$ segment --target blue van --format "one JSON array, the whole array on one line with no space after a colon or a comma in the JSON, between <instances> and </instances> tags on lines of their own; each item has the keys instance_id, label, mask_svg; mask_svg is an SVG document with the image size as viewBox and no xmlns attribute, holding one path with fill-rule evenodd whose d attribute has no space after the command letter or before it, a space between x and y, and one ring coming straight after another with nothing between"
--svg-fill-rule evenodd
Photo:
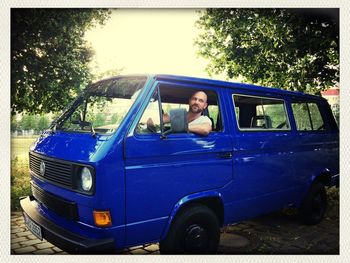
<instances>
[{"instance_id":1,"label":"blue van","mask_svg":"<svg viewBox=\"0 0 350 263\"><path fill-rule=\"evenodd\" d=\"M27 227L40 239L45 239L70 253L104 253L142 244L160 242L160 252L166 254L189 253L216 253L220 236L220 227L288 207L296 207L303 222L307 224L316 224L321 221L325 213L327 202L325 187L339 184L339 131L327 101L321 97L251 85L171 75L120 76L100 81L90 85L72 102L31 147L29 153L32 196L21 198L20 202ZM192 113L199 115L209 130L205 133L191 132L189 117L189 105Z\"/></svg>"}]
</instances>

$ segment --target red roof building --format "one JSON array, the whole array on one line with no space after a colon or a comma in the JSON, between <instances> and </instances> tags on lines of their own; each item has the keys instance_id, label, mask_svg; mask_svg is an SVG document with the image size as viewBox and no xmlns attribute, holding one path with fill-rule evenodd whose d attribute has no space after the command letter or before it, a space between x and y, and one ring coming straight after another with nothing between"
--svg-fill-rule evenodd
<instances>
[{"instance_id":1,"label":"red roof building","mask_svg":"<svg viewBox=\"0 0 350 263\"><path fill-rule=\"evenodd\" d=\"M334 87L322 92L321 93L323 97L334 96L339 96L339 89L338 87Z\"/></svg>"}]
</instances>

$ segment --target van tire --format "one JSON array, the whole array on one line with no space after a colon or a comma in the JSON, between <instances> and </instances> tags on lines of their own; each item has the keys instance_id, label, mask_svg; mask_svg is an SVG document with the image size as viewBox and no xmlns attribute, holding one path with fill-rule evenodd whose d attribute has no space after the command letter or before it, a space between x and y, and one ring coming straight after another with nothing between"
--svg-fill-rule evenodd
<instances>
[{"instance_id":1,"label":"van tire","mask_svg":"<svg viewBox=\"0 0 350 263\"><path fill-rule=\"evenodd\" d=\"M325 188L323 184L319 181L315 181L311 186L302 203L299 209L299 216L303 223L309 225L314 225L319 223L323 218L326 211L327 205L327 197Z\"/></svg>"},{"instance_id":2,"label":"van tire","mask_svg":"<svg viewBox=\"0 0 350 263\"><path fill-rule=\"evenodd\" d=\"M220 231L219 220L213 211L204 205L199 204L191 206L179 212L179 213L175 218L165 239L160 241L159 247L161 254L215 254L217 250L220 238Z\"/></svg>"}]
</instances>

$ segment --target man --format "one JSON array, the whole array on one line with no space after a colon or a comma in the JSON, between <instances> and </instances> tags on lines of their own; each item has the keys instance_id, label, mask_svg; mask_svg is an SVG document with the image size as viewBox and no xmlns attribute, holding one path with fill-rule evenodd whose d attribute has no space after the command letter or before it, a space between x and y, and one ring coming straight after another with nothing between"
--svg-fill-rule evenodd
<instances>
[{"instance_id":1,"label":"man","mask_svg":"<svg viewBox=\"0 0 350 263\"><path fill-rule=\"evenodd\" d=\"M194 93L191 97L189 101L189 110L187 114L188 128L189 131L198 134L206 136L212 131L212 123L209 117L202 115L203 110L204 110L208 107L207 100L207 95L203 91L199 91Z\"/></svg>"},{"instance_id":2,"label":"man","mask_svg":"<svg viewBox=\"0 0 350 263\"><path fill-rule=\"evenodd\" d=\"M188 131L201 135L206 136L212 131L212 122L207 116L203 116L202 113L208 106L207 101L207 97L206 93L202 91L198 91L193 94L192 95L189 100L189 110L187 113ZM163 116L163 123L170 123L170 117L166 112ZM154 126L152 119L148 119L147 124L150 126Z\"/></svg>"}]
</instances>

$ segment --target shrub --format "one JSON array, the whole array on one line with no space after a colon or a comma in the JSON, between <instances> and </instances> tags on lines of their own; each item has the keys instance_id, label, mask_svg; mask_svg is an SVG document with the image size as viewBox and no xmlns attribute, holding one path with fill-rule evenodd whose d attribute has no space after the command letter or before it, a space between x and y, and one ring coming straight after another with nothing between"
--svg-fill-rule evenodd
<instances>
[{"instance_id":1,"label":"shrub","mask_svg":"<svg viewBox=\"0 0 350 263\"><path fill-rule=\"evenodd\" d=\"M20 197L30 195L31 192L30 187L30 177L29 173L28 162L23 161L19 161L17 157L11 161L11 211L20 211L20 207L19 200Z\"/></svg>"}]
</instances>

